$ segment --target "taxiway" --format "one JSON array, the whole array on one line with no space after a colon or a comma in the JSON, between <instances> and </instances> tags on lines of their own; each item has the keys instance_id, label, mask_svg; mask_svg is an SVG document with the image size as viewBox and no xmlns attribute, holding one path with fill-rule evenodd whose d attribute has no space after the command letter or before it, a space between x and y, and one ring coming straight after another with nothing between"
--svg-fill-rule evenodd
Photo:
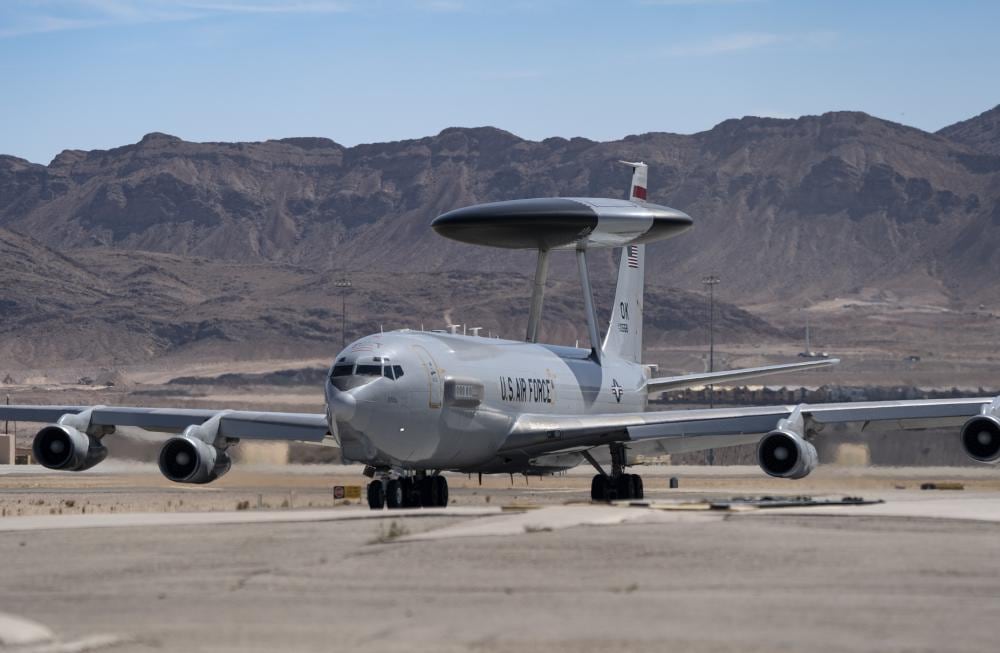
<instances>
[{"instance_id":1,"label":"taxiway","mask_svg":"<svg viewBox=\"0 0 1000 653\"><path fill-rule=\"evenodd\" d=\"M995 618L1000 612L1000 499L996 475L990 469L887 470L822 468L803 485L766 479L746 468L663 468L650 470L653 503L668 509L583 504L585 474L522 482L453 478L455 505L445 510L372 513L357 506L316 505L329 494L330 477L297 468L245 470L211 492L176 491L144 471L111 467L103 474L8 473L0 477L0 504L9 507L30 497L38 511L0 519L0 608L10 623L33 624L51 637L16 650L313 651L366 649L372 651L728 651L995 651ZM701 501L734 494L776 494L855 495L886 499L882 505L723 512L696 508ZM232 503L256 490L277 498L293 490L301 508L232 510ZM961 481L964 491L921 491L918 484L925 481ZM64 506L69 495L91 504L94 513ZM682 490L668 490L665 482L670 475L680 475ZM61 500L64 514L49 514ZM534 507L509 513L509 506Z\"/></svg>"}]
</instances>

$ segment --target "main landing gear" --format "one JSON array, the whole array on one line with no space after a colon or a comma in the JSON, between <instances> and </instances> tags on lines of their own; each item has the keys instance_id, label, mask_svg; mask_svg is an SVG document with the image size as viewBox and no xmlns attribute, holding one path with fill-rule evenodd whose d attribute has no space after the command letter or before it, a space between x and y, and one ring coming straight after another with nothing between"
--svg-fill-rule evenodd
<instances>
[{"instance_id":1,"label":"main landing gear","mask_svg":"<svg viewBox=\"0 0 1000 653\"><path fill-rule=\"evenodd\" d=\"M447 479L439 474L429 475L423 472L416 475L391 478L374 479L368 484L367 493L369 507L374 510L380 510L386 507L392 509L426 507L444 507L448 505L449 493Z\"/></svg>"},{"instance_id":2,"label":"main landing gear","mask_svg":"<svg viewBox=\"0 0 1000 653\"><path fill-rule=\"evenodd\" d=\"M612 461L612 470L610 475L603 470L590 454L585 452L584 455L591 464L600 472L593 477L591 487L591 497L593 501L606 501L644 499L644 489L641 475L624 473L627 460L626 451L624 445L619 443L609 445Z\"/></svg>"}]
</instances>

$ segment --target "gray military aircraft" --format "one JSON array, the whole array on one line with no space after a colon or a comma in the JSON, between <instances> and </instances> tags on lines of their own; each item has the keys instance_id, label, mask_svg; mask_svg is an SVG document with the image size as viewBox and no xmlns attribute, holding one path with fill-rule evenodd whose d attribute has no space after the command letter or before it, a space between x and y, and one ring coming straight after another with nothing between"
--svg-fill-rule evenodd
<instances>
[{"instance_id":1,"label":"gray military aircraft","mask_svg":"<svg viewBox=\"0 0 1000 653\"><path fill-rule=\"evenodd\" d=\"M80 471L93 467L108 455L101 440L123 425L173 434L160 449L159 468L166 478L179 483L209 483L231 469L230 448L244 438L338 443L345 461L365 463L368 503L372 509L448 505L448 485L443 471L474 473L553 473L587 462L597 469L590 488L593 500L643 498L642 477L626 471L638 454L677 453L756 443L759 467L768 475L798 480L817 466L817 453L812 442L827 424L848 422L899 429L954 426L969 457L988 464L1000 461L1000 397L645 411L651 393L837 364L835 359L656 378L641 362L645 243L680 234L694 221L683 212L646 202L647 165L627 162L633 172L628 199L554 198L507 201L462 208L442 215L431 226L443 236L478 245L538 250L538 257L525 341L408 330L374 334L353 342L337 355L325 385L326 415L250 411L96 406L0 406L0 419L47 423L33 439L35 461L52 470ZM591 347L587 348L556 346L536 342L550 254L561 249L576 253ZM601 247L622 248L616 292L607 331L601 339L587 272L587 251Z\"/></svg>"}]
</instances>

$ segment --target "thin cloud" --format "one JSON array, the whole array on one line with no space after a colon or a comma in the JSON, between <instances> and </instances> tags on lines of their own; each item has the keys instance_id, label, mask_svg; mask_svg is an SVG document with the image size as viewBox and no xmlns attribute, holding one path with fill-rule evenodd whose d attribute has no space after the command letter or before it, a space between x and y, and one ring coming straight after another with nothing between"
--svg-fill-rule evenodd
<instances>
[{"instance_id":1,"label":"thin cloud","mask_svg":"<svg viewBox=\"0 0 1000 653\"><path fill-rule=\"evenodd\" d=\"M416 4L417 8L427 11L445 13L464 12L467 8L464 0L425 0Z\"/></svg>"},{"instance_id":2,"label":"thin cloud","mask_svg":"<svg viewBox=\"0 0 1000 653\"><path fill-rule=\"evenodd\" d=\"M483 74L483 78L489 80L521 80L542 78L545 74L541 71L535 70L508 70L506 71L499 71L487 72Z\"/></svg>"},{"instance_id":3,"label":"thin cloud","mask_svg":"<svg viewBox=\"0 0 1000 653\"><path fill-rule=\"evenodd\" d=\"M190 0L54 0L35 2L15 0L0 8L0 26L0 39L35 34L102 27L192 20L227 14L311 14L339 13L351 10L350 4L331 0L321 0L282 2L271 0L232 0L228 1Z\"/></svg>"},{"instance_id":4,"label":"thin cloud","mask_svg":"<svg viewBox=\"0 0 1000 653\"><path fill-rule=\"evenodd\" d=\"M836 34L829 32L815 32L793 35L759 32L738 33L714 37L703 41L695 41L677 44L666 49L665 53L670 56L689 57L721 55L769 47L777 45L798 44L804 44L810 46L819 46L828 45L836 40Z\"/></svg>"},{"instance_id":5,"label":"thin cloud","mask_svg":"<svg viewBox=\"0 0 1000 653\"><path fill-rule=\"evenodd\" d=\"M183 1L175 4L193 10L208 13L341 13L351 10L351 6L342 2L326 1L304 2L215 2Z\"/></svg>"},{"instance_id":6,"label":"thin cloud","mask_svg":"<svg viewBox=\"0 0 1000 653\"><path fill-rule=\"evenodd\" d=\"M714 37L704 41L678 44L667 49L667 54L674 56L708 56L735 52L765 47L780 42L783 38L777 34L767 33L737 33L718 37Z\"/></svg>"},{"instance_id":7,"label":"thin cloud","mask_svg":"<svg viewBox=\"0 0 1000 653\"><path fill-rule=\"evenodd\" d=\"M688 6L711 5L744 4L754 2L767 1L765 0L640 0L639 4L649 6Z\"/></svg>"}]
</instances>

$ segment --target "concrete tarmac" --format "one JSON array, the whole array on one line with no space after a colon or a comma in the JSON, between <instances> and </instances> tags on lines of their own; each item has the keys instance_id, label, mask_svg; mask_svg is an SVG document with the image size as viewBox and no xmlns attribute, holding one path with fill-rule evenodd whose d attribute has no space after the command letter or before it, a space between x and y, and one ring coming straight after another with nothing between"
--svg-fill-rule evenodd
<instances>
[{"instance_id":1,"label":"concrete tarmac","mask_svg":"<svg viewBox=\"0 0 1000 653\"><path fill-rule=\"evenodd\" d=\"M115 514L25 515L0 519L0 611L12 622L50 630L50 641L23 645L13 650L262 651L604 651L995 651L1000 600L1000 498L985 471L937 470L929 478L965 479L965 491L929 492L913 489L920 472L870 471L855 475L827 472L815 482L833 494L862 494L887 501L875 506L779 509L732 513L563 503L579 499L578 478L518 491L517 501L495 490L489 506L478 489L457 487L457 510L370 513L355 506L322 509ZM685 471L690 485L712 485L699 493L716 498L732 484L748 495L754 478L739 470ZM46 497L44 486L18 488L16 480L5 478L0 502L23 496ZM141 481L110 476L88 487L111 496ZM698 490L680 494L656 491L658 500L697 501ZM497 502L541 505L541 509L498 513ZM263 485L284 489L293 482L281 476ZM50 477L39 474L22 477L23 485ZM195 495L217 502L218 492ZM757 488L773 493L769 478Z\"/></svg>"}]
</instances>

